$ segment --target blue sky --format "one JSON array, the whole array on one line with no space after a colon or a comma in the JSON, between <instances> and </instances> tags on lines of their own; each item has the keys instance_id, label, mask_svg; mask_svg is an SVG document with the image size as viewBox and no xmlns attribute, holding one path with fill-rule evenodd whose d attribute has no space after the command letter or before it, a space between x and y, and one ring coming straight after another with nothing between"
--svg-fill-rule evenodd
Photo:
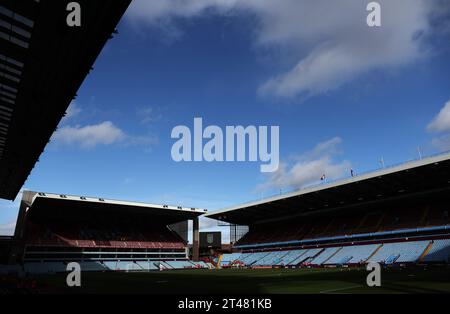
<instances>
[{"instance_id":1,"label":"blue sky","mask_svg":"<svg viewBox=\"0 0 450 314\"><path fill-rule=\"evenodd\" d=\"M442 1L382 1L382 25L380 29L367 28L365 2L349 0L334 4L324 1L236 1L215 0L191 1L135 0L118 27L120 33L106 45L53 138L23 187L32 190L198 207L213 210L313 184L326 172L328 180L348 176L351 167L358 173L379 168L381 156L387 165L417 158L419 148L424 155L450 150L450 89L450 48L449 5ZM170 150L175 140L170 138L172 128L178 125L192 126L194 117L202 117L204 125L280 126L280 169L275 173L262 175L256 162L177 163L172 160ZM0 201L0 233L10 233L16 218L19 202ZM202 221L203 228L219 229L209 221Z\"/></svg>"}]
</instances>

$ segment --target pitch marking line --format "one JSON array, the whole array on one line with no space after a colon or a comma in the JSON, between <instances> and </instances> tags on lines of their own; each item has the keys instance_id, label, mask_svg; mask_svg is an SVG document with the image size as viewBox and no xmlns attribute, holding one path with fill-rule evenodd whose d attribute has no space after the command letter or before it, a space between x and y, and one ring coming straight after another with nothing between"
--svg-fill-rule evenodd
<instances>
[{"instance_id":1,"label":"pitch marking line","mask_svg":"<svg viewBox=\"0 0 450 314\"><path fill-rule=\"evenodd\" d=\"M320 291L321 294L325 294L330 293L337 292L345 290L347 290L355 288L361 288L361 286L359 285L356 285L352 286L336 289Z\"/></svg>"}]
</instances>

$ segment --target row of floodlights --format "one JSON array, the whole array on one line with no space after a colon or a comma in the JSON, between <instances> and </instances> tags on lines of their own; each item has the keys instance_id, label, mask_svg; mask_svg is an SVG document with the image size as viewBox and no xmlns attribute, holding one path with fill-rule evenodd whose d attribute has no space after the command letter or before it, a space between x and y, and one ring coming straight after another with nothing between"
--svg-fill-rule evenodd
<instances>
[{"instance_id":1,"label":"row of floodlights","mask_svg":"<svg viewBox=\"0 0 450 314\"><path fill-rule=\"evenodd\" d=\"M59 197L65 199L67 198L67 195L64 194L60 194ZM38 195L41 196L46 196L46 193L42 192L38 192ZM87 198L83 196L78 197L82 200L87 200ZM103 198L99 198L98 200L104 202L105 200Z\"/></svg>"},{"instance_id":2,"label":"row of floodlights","mask_svg":"<svg viewBox=\"0 0 450 314\"><path fill-rule=\"evenodd\" d=\"M177 209L182 210L182 206L177 206ZM170 206L166 205L163 205L163 208L167 208ZM194 211L197 209L195 208L189 208L193 211ZM208 210L204 209L205 212Z\"/></svg>"},{"instance_id":3,"label":"row of floodlights","mask_svg":"<svg viewBox=\"0 0 450 314\"><path fill-rule=\"evenodd\" d=\"M60 198L62 198L66 199L67 197L67 195L63 194L59 194ZM39 192L38 195L41 196L46 196L46 194L42 192ZM80 196L80 199L83 200L87 200L87 198L83 196ZM105 200L103 198L99 198L98 200L104 202ZM170 206L166 205L163 205L163 208L167 208ZM181 206L177 206L177 209L181 210L182 208ZM189 208L193 211L197 210L194 208L193 208ZM208 211L206 210L208 209L204 209L204 212Z\"/></svg>"}]
</instances>

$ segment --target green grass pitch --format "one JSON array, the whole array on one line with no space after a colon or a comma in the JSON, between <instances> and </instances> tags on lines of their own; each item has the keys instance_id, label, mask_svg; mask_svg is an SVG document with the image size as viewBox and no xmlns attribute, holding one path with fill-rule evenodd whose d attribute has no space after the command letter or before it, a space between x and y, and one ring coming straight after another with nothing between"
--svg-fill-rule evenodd
<instances>
[{"instance_id":1,"label":"green grass pitch","mask_svg":"<svg viewBox=\"0 0 450 314\"><path fill-rule=\"evenodd\" d=\"M184 294L272 294L280 293L287 294L314 293L321 293L325 294L336 293L450 293L450 269L386 269L381 272L381 287L368 287L366 283L367 271L363 269L354 269L337 268L333 269L250 269L195 270L174 270L132 273L117 272L91 273L87 272L83 273L81 279L82 287L74 288L67 288L64 274L40 276L36 278L43 291L52 292L75 293L115 293Z\"/></svg>"}]
</instances>

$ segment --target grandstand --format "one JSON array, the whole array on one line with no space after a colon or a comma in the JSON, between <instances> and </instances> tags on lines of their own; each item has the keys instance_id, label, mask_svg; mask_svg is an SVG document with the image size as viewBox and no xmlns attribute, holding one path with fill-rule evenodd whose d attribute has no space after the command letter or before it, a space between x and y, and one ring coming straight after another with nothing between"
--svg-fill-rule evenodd
<instances>
[{"instance_id":1,"label":"grandstand","mask_svg":"<svg viewBox=\"0 0 450 314\"><path fill-rule=\"evenodd\" d=\"M206 268L208 264L198 261L198 217L206 211L201 209L110 200L89 197L52 194L39 192L24 191L19 211L19 215L11 249L9 264L22 264L26 273L65 272L68 262L79 262L83 271L104 271L108 270L127 271L147 271L161 269ZM187 235L180 234L176 231L179 224L187 224L189 219L193 221L193 254L191 262L186 239Z\"/></svg>"},{"instance_id":2,"label":"grandstand","mask_svg":"<svg viewBox=\"0 0 450 314\"><path fill-rule=\"evenodd\" d=\"M215 219L232 224L248 226L249 230L234 246L235 253L223 255L219 260L222 267L227 267L238 261L250 267L299 267L303 266L318 267L357 266L373 261L387 265L432 264L450 264L450 220L449 215L450 193L450 154L447 153L395 166L359 176L309 187L292 193L254 202L207 214L206 217Z\"/></svg>"}]
</instances>

